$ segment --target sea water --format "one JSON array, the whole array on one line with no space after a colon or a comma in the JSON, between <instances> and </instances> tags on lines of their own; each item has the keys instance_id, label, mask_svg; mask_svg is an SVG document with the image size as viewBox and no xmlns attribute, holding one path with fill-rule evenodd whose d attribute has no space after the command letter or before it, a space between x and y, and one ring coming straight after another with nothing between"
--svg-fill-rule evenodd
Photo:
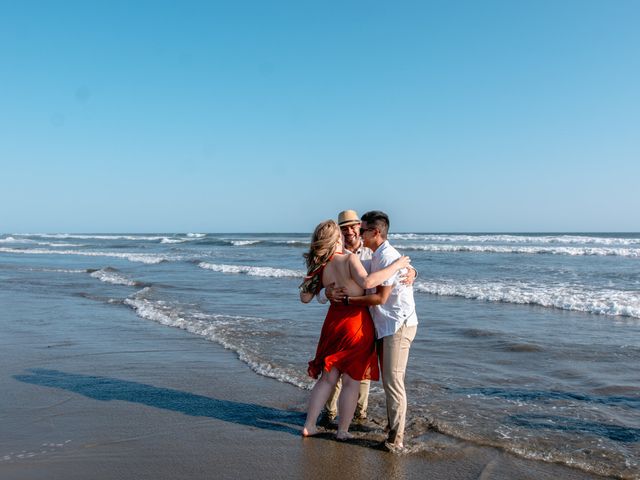
<instances>
[{"instance_id":1,"label":"sea water","mask_svg":"<svg viewBox=\"0 0 640 480\"><path fill-rule=\"evenodd\" d=\"M389 235L391 244L410 257L419 274L414 287L420 327L411 349L407 378L409 405L407 434L411 452L429 448L429 432L435 431L466 441L495 446L523 457L564 464L596 473L624 478L640 478L640 234L551 233L539 234L446 234L406 233ZM90 304L130 309L142 320L188 331L232 350L257 374L308 389L314 384L306 375L307 362L313 357L327 305L299 303L297 288L305 271L302 256L308 246L309 234L11 234L0 234L0 282L2 290L88 299L83 305L91 316ZM372 385L370 415L383 418L384 400L379 382Z\"/></svg>"}]
</instances>

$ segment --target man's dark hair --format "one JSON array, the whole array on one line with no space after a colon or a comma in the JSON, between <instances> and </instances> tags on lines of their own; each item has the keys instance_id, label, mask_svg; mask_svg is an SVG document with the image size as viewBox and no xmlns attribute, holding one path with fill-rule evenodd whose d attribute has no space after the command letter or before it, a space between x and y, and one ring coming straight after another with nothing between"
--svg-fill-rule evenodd
<instances>
[{"instance_id":1,"label":"man's dark hair","mask_svg":"<svg viewBox=\"0 0 640 480\"><path fill-rule=\"evenodd\" d=\"M362 221L367 223L368 226L372 226L377 228L380 232L381 236L385 239L387 238L389 227L390 226L389 217L384 212L380 211L370 211L361 216Z\"/></svg>"}]
</instances>

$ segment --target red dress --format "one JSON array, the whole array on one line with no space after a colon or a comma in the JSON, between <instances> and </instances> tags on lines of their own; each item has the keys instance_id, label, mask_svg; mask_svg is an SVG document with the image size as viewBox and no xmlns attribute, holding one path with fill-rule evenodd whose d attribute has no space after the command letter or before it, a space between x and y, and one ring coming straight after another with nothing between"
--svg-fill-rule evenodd
<instances>
[{"instance_id":1,"label":"red dress","mask_svg":"<svg viewBox=\"0 0 640 480\"><path fill-rule=\"evenodd\" d=\"M309 364L308 374L316 379L323 370L328 372L334 367L342 373L346 373L355 380L371 379L376 381L380 378L375 348L374 325L367 307L350 305L346 306L332 304L329 309L323 325L315 357Z\"/></svg>"}]
</instances>

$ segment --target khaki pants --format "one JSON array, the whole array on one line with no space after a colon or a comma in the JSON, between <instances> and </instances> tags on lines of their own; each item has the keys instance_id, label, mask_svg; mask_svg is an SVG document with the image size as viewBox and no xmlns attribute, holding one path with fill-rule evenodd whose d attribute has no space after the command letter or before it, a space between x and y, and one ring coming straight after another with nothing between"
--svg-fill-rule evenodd
<instances>
[{"instance_id":1,"label":"khaki pants","mask_svg":"<svg viewBox=\"0 0 640 480\"><path fill-rule=\"evenodd\" d=\"M377 340L378 353L380 361L383 385L386 399L389 433L387 442L399 446L403 444L403 440L406 420L407 402L404 380L407 366L410 346L416 334L417 326L408 326L404 325L393 335L387 336Z\"/></svg>"},{"instance_id":2,"label":"khaki pants","mask_svg":"<svg viewBox=\"0 0 640 480\"><path fill-rule=\"evenodd\" d=\"M354 417L354 419L362 418L362 419L366 418L368 405L368 399L370 383L370 380L361 380L357 405ZM338 414L337 404L341 389L342 383L340 378L330 395L325 405L325 410L330 417L334 418Z\"/></svg>"}]
</instances>

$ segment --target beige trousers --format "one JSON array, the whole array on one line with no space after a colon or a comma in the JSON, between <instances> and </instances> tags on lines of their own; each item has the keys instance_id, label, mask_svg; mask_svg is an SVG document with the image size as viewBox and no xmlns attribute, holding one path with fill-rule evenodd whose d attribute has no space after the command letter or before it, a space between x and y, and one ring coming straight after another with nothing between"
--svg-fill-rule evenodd
<instances>
[{"instance_id":1,"label":"beige trousers","mask_svg":"<svg viewBox=\"0 0 640 480\"><path fill-rule=\"evenodd\" d=\"M354 419L362 418L366 418L367 414L369 389L370 387L370 380L361 380L357 405L354 417ZM342 383L340 378L332 391L325 405L325 410L330 417L335 417L338 413L337 404L341 389Z\"/></svg>"},{"instance_id":2,"label":"beige trousers","mask_svg":"<svg viewBox=\"0 0 640 480\"><path fill-rule=\"evenodd\" d=\"M407 401L404 381L407 366L410 347L417 331L417 326L408 326L404 325L393 335L387 336L377 340L377 344L380 361L383 385L386 399L388 422L389 429L388 438L389 443L399 446L403 445L407 406Z\"/></svg>"}]
</instances>

